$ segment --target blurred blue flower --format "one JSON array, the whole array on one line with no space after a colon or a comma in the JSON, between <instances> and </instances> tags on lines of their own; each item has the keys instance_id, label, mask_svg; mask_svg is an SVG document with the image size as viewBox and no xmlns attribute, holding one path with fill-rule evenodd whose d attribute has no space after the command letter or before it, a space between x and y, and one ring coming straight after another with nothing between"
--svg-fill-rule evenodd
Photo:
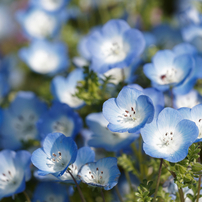
<instances>
[{"instance_id":1,"label":"blurred blue flower","mask_svg":"<svg viewBox=\"0 0 202 202\"><path fill-rule=\"evenodd\" d=\"M74 112L72 108L71 108L67 105L63 103L58 102L54 102L52 106L49 111L48 111L41 116L37 123L37 127L42 138L43 140L46 136L46 135L52 132L58 132L62 133L66 136L72 137L74 139L75 137L79 132L82 128L83 123L78 113Z\"/></svg>"},{"instance_id":2,"label":"blurred blue flower","mask_svg":"<svg viewBox=\"0 0 202 202\"><path fill-rule=\"evenodd\" d=\"M78 176L81 180L82 182L87 184L91 186L100 187L106 189L104 190L109 190L113 188L118 183L118 179L121 173L120 172L117 165L117 159L114 157L108 157L98 160L97 162L93 162L85 164L80 170L78 174Z\"/></svg>"},{"instance_id":3,"label":"blurred blue flower","mask_svg":"<svg viewBox=\"0 0 202 202\"><path fill-rule=\"evenodd\" d=\"M69 2L71 0L30 0L30 2L29 3L34 6L41 8L48 12L59 12L66 7L66 6Z\"/></svg>"},{"instance_id":4,"label":"blurred blue flower","mask_svg":"<svg viewBox=\"0 0 202 202\"><path fill-rule=\"evenodd\" d=\"M58 35L62 25L65 19L64 18L63 20L64 16L62 12L55 14L49 12L45 12L43 9L36 7L32 6L25 10L18 11L16 16L18 21L22 27L24 33L28 38L33 39L42 39L54 37Z\"/></svg>"},{"instance_id":5,"label":"blurred blue flower","mask_svg":"<svg viewBox=\"0 0 202 202\"><path fill-rule=\"evenodd\" d=\"M108 122L101 113L90 113L86 118L86 122L88 126L93 133L93 134L88 142L88 145L92 147L104 148L105 149L108 151L111 151L116 152L129 146L133 141L139 137L139 133L130 133L126 132L124 133L112 132L107 128Z\"/></svg>"},{"instance_id":6,"label":"blurred blue flower","mask_svg":"<svg viewBox=\"0 0 202 202\"><path fill-rule=\"evenodd\" d=\"M186 120L185 117L181 116L180 112L174 109L170 108L164 108L159 114L158 118L154 118L153 123L148 124L143 128L141 130L141 134L144 142L143 145L143 149L147 155L156 158L162 158L170 162L178 162L184 159L187 155L189 146L195 141L198 136L198 129L195 123L189 120Z\"/></svg>"},{"instance_id":7,"label":"blurred blue flower","mask_svg":"<svg viewBox=\"0 0 202 202\"><path fill-rule=\"evenodd\" d=\"M145 45L144 37L141 32L135 29L131 29L125 21L121 20L110 20L98 31L94 31L89 37L87 43L88 49L91 55L92 63L90 67L96 72L100 73L104 73L109 70L116 67L123 68L130 65L134 59L138 57L143 52Z\"/></svg>"},{"instance_id":8,"label":"blurred blue flower","mask_svg":"<svg viewBox=\"0 0 202 202\"><path fill-rule=\"evenodd\" d=\"M77 153L76 161L72 164L68 168L71 173L74 177L77 182L80 183L80 180L78 176L77 175L81 167L87 163L94 162L95 158L95 152L89 147L83 147L79 149ZM74 184L74 182L71 176L68 172L65 172L62 176L58 177L60 180L71 184Z\"/></svg>"},{"instance_id":9,"label":"blurred blue flower","mask_svg":"<svg viewBox=\"0 0 202 202\"><path fill-rule=\"evenodd\" d=\"M31 155L29 152L21 150L21 151L16 152L9 150L4 150L0 152L0 157L1 161L0 166L0 200L5 197L14 196L14 194L22 193L25 189L25 181L29 180L31 176L30 167L31 162L30 159Z\"/></svg>"},{"instance_id":10,"label":"blurred blue flower","mask_svg":"<svg viewBox=\"0 0 202 202\"><path fill-rule=\"evenodd\" d=\"M169 26L171 25L166 24L162 24L153 28L152 32L154 35L156 39L156 45L164 48L165 49L171 49L176 45L183 42L183 40L181 34L180 29Z\"/></svg>"},{"instance_id":11,"label":"blurred blue flower","mask_svg":"<svg viewBox=\"0 0 202 202\"><path fill-rule=\"evenodd\" d=\"M181 55L179 56L173 53L172 51L168 50L164 50L162 51L158 51L154 56L152 59L152 63L145 64L143 70L145 74L152 82L153 87L163 91L167 90L171 87L176 86L182 84L189 75L193 67L194 63L194 62L191 56L187 55Z\"/></svg>"},{"instance_id":12,"label":"blurred blue flower","mask_svg":"<svg viewBox=\"0 0 202 202\"><path fill-rule=\"evenodd\" d=\"M68 193L67 192L67 187L64 185L58 183L50 182L40 182L36 187L34 192L32 202L50 202L69 202L69 199L68 194L71 195ZM68 191L70 191L70 187L69 186Z\"/></svg>"},{"instance_id":13,"label":"blurred blue flower","mask_svg":"<svg viewBox=\"0 0 202 202\"><path fill-rule=\"evenodd\" d=\"M177 109L183 107L187 107L191 108L197 105L197 104L202 103L202 97L196 90L192 89L190 92L184 95L177 95L179 94L174 95L173 104L175 106L173 107Z\"/></svg>"},{"instance_id":14,"label":"blurred blue flower","mask_svg":"<svg viewBox=\"0 0 202 202\"><path fill-rule=\"evenodd\" d=\"M31 43L29 47L25 48L23 48L19 51L19 55L22 60L26 63L31 70L37 73L44 74L53 75L59 72L62 72L68 69L69 65L69 61L67 47L64 43L60 42L51 42L39 40L36 40Z\"/></svg>"},{"instance_id":15,"label":"blurred blue flower","mask_svg":"<svg viewBox=\"0 0 202 202\"><path fill-rule=\"evenodd\" d=\"M40 148L34 151L32 154L31 160L35 167L39 169L38 173L39 175L43 175L52 174L57 177L61 176L67 170L68 166L75 162L77 154L77 146L73 139L69 137L67 137L61 133L51 133L46 136L46 137L43 143L43 148Z\"/></svg>"},{"instance_id":16,"label":"blurred blue flower","mask_svg":"<svg viewBox=\"0 0 202 202\"><path fill-rule=\"evenodd\" d=\"M112 131L115 132L124 132L128 131L130 133L134 133L138 131L145 126L145 124L149 123L153 120L154 112L154 107L152 103L152 102L148 96L144 95L144 93L134 88L126 87L124 87L120 92L117 98L112 98L104 102L103 107L103 114L109 123L107 127Z\"/></svg>"},{"instance_id":17,"label":"blurred blue flower","mask_svg":"<svg viewBox=\"0 0 202 202\"><path fill-rule=\"evenodd\" d=\"M19 92L18 92L15 98L10 105L9 108L3 110L3 122L1 128L0 126L1 134L1 145L3 148L17 150L15 149L19 149L23 146L23 142L25 143L30 140L39 139L39 135L38 131L36 127L36 123L41 115L47 111L47 105L43 102L39 100L33 92L25 92L21 91Z\"/></svg>"},{"instance_id":18,"label":"blurred blue flower","mask_svg":"<svg viewBox=\"0 0 202 202\"><path fill-rule=\"evenodd\" d=\"M195 142L201 142L202 140L202 104L199 104L197 105L190 109L190 108L185 107L178 109L178 110L182 116L186 119L193 121L197 126L199 131L197 139L196 138Z\"/></svg>"},{"instance_id":19,"label":"blurred blue flower","mask_svg":"<svg viewBox=\"0 0 202 202\"><path fill-rule=\"evenodd\" d=\"M76 90L77 82L83 80L84 76L83 74L83 70L79 68L78 68L74 70L65 78L61 76L57 76L52 80L51 85L51 91L55 99L63 103L65 103L69 105L70 107L75 108L79 108L83 106L84 105L84 101L74 96L73 96L76 92Z\"/></svg>"},{"instance_id":20,"label":"blurred blue flower","mask_svg":"<svg viewBox=\"0 0 202 202\"><path fill-rule=\"evenodd\" d=\"M173 48L174 53L178 56L183 55L187 55L192 56L192 58L194 61L193 67L191 71L191 72L186 79L182 84L178 86L173 88L173 93L176 94L187 94L192 89L196 82L198 78L202 78L202 57L197 54L197 51L195 47L190 44L186 43L181 43L183 44L179 44Z\"/></svg>"}]
</instances>

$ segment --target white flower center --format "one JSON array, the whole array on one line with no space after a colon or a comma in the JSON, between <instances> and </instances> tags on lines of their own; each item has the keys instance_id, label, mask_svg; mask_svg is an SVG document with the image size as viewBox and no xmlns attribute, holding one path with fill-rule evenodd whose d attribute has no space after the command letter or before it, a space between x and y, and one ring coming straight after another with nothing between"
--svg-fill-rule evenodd
<instances>
[{"instance_id":1,"label":"white flower center","mask_svg":"<svg viewBox=\"0 0 202 202\"><path fill-rule=\"evenodd\" d=\"M64 0L42 0L41 3L42 1L42 5L45 9L50 10L54 10L58 9L61 5L63 1Z\"/></svg>"},{"instance_id":2,"label":"white flower center","mask_svg":"<svg viewBox=\"0 0 202 202\"><path fill-rule=\"evenodd\" d=\"M59 150L57 153L52 153L52 156L49 158L47 158L48 162L47 160L47 165L50 169L52 166L53 170L58 171L60 171L65 168L67 164L67 160L66 158L62 158L62 154Z\"/></svg>"},{"instance_id":3,"label":"white flower center","mask_svg":"<svg viewBox=\"0 0 202 202\"><path fill-rule=\"evenodd\" d=\"M172 144L173 140L174 142L173 132L172 131L170 132L166 132L165 134L161 139L161 144L157 144L161 147L160 148L168 146L171 144Z\"/></svg>"},{"instance_id":4,"label":"white flower center","mask_svg":"<svg viewBox=\"0 0 202 202\"><path fill-rule=\"evenodd\" d=\"M37 10L33 12L26 18L25 23L25 27L28 33L29 33L35 37L37 37L42 38L47 37L51 35L55 28L57 23L55 17L47 14L46 13L42 11Z\"/></svg>"},{"instance_id":5,"label":"white flower center","mask_svg":"<svg viewBox=\"0 0 202 202\"><path fill-rule=\"evenodd\" d=\"M38 120L38 116L33 112L27 112L20 115L13 121L14 127L18 135L18 139L27 141L27 140L35 138L37 134L37 130L35 125L37 120Z\"/></svg>"},{"instance_id":6,"label":"white flower center","mask_svg":"<svg viewBox=\"0 0 202 202\"><path fill-rule=\"evenodd\" d=\"M1 174L0 175L0 189L7 189L11 190L11 192L17 188L15 187L18 187L20 182L21 182L22 179L20 180L17 178L15 173L11 173L11 172L9 169L8 171Z\"/></svg>"},{"instance_id":7,"label":"white flower center","mask_svg":"<svg viewBox=\"0 0 202 202\"><path fill-rule=\"evenodd\" d=\"M59 62L59 58L57 54L53 52L45 50L37 50L39 51L35 51L31 56L29 60L30 65L33 70L40 73L48 73L57 69L60 61Z\"/></svg>"},{"instance_id":8,"label":"white flower center","mask_svg":"<svg viewBox=\"0 0 202 202\"><path fill-rule=\"evenodd\" d=\"M165 85L166 84L168 84L177 82L181 81L179 79L179 70L178 70L174 68L170 68L168 69L167 69L165 73L160 76L160 81L158 82Z\"/></svg>"},{"instance_id":9,"label":"white flower center","mask_svg":"<svg viewBox=\"0 0 202 202\"><path fill-rule=\"evenodd\" d=\"M127 55L129 49L129 45L123 42L123 39L120 37L116 37L112 39L112 40L104 42L102 46L101 47L101 51L104 57L106 62L110 63L114 63L119 62L123 60L124 60Z\"/></svg>"}]
</instances>

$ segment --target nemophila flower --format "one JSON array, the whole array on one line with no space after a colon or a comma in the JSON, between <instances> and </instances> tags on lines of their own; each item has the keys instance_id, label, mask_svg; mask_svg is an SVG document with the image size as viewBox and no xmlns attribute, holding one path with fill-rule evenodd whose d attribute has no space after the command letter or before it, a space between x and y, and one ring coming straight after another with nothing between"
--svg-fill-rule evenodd
<instances>
[{"instance_id":1,"label":"nemophila flower","mask_svg":"<svg viewBox=\"0 0 202 202\"><path fill-rule=\"evenodd\" d=\"M29 152L25 151L20 151L16 152L9 150L4 150L0 152L0 160L1 158L0 167L0 200L5 197L14 196L12 195L17 194L24 191L25 189L25 181L27 181L31 178L30 171L30 163L31 163L30 159L31 155Z\"/></svg>"},{"instance_id":2,"label":"nemophila flower","mask_svg":"<svg viewBox=\"0 0 202 202\"><path fill-rule=\"evenodd\" d=\"M191 56L185 55L176 56L172 51L168 50L164 50L162 51L158 51L154 56L152 59L152 63L147 63L149 64L144 65L144 69L143 69L146 76L151 80L154 87L158 89L163 91L168 90L170 86L175 86L179 85L184 82L187 77L190 73L192 69L194 64L193 60Z\"/></svg>"},{"instance_id":3,"label":"nemophila flower","mask_svg":"<svg viewBox=\"0 0 202 202\"><path fill-rule=\"evenodd\" d=\"M30 4L34 6L36 6L41 8L48 12L58 12L66 6L70 0L30 0Z\"/></svg>"},{"instance_id":4,"label":"nemophila flower","mask_svg":"<svg viewBox=\"0 0 202 202\"><path fill-rule=\"evenodd\" d=\"M39 135L38 131L36 127L36 123L41 115L45 112L47 111L47 105L36 97L36 95L32 92L25 92L21 91L19 92L18 92L15 98L10 105L9 108L3 110L3 120L1 128L0 126L1 134L1 146L4 148L9 149L13 149L15 150L20 148L23 146L23 142L26 142L30 140L39 139Z\"/></svg>"},{"instance_id":5,"label":"nemophila flower","mask_svg":"<svg viewBox=\"0 0 202 202\"><path fill-rule=\"evenodd\" d=\"M152 103L152 102L148 96L144 95L144 93L136 89L128 87L124 87L120 92L117 98L112 98L106 101L103 105L103 114L109 123L107 127L112 131L115 132L125 132L134 133L141 129L141 128L145 126L145 124L149 123L153 120L154 112L154 107Z\"/></svg>"},{"instance_id":6,"label":"nemophila flower","mask_svg":"<svg viewBox=\"0 0 202 202\"><path fill-rule=\"evenodd\" d=\"M88 164L83 165L78 174L78 176L81 180L82 182L87 184L91 186L100 187L106 189L104 190L109 190L113 188L118 183L118 179L120 175L120 172L117 165L117 159L114 157L107 157L109 158L104 158L99 160L96 162L86 163Z\"/></svg>"},{"instance_id":7,"label":"nemophila flower","mask_svg":"<svg viewBox=\"0 0 202 202\"><path fill-rule=\"evenodd\" d=\"M143 149L147 155L156 158L162 158L170 162L178 162L184 159L187 155L189 146L195 141L198 136L198 129L196 125L193 121L188 120L183 117L180 112L174 109L170 108L165 108L160 112L158 117L154 119L151 123L146 125L145 127L141 129L141 134L144 142L143 145Z\"/></svg>"},{"instance_id":8,"label":"nemophila flower","mask_svg":"<svg viewBox=\"0 0 202 202\"><path fill-rule=\"evenodd\" d=\"M173 100L173 104L176 109L183 107L187 107L191 108L195 106L200 103L202 103L202 96L195 90L193 88L190 92L184 95L177 95L177 94L175 95Z\"/></svg>"},{"instance_id":9,"label":"nemophila flower","mask_svg":"<svg viewBox=\"0 0 202 202\"><path fill-rule=\"evenodd\" d=\"M36 40L31 43L29 47L25 48L22 48L19 53L20 58L26 63L31 70L37 73L53 75L59 72L61 72L68 69L69 64L68 53L66 45L61 42L51 42L40 40Z\"/></svg>"},{"instance_id":10,"label":"nemophila flower","mask_svg":"<svg viewBox=\"0 0 202 202\"><path fill-rule=\"evenodd\" d=\"M139 133L130 133L126 132L124 133L112 132L107 128L108 122L101 113L91 113L93 114L89 114L86 118L86 122L88 126L93 133L93 134L88 142L88 145L92 147L101 148L103 148L107 150L108 151L113 151L115 152L125 148L129 146L133 141L139 137Z\"/></svg>"},{"instance_id":11,"label":"nemophila flower","mask_svg":"<svg viewBox=\"0 0 202 202\"><path fill-rule=\"evenodd\" d=\"M78 113L74 112L72 108L71 108L67 105L63 103L58 102L54 102L52 106L49 111L48 111L41 116L37 123L37 127L42 138L43 140L46 136L46 135L52 132L59 132L64 134L65 136L75 138L75 137L82 128L82 120L79 115Z\"/></svg>"},{"instance_id":12,"label":"nemophila flower","mask_svg":"<svg viewBox=\"0 0 202 202\"><path fill-rule=\"evenodd\" d=\"M73 95L77 92L76 91L77 82L83 80L84 77L82 69L79 68L74 70L66 77L68 78L65 78L61 76L57 76L52 80L51 85L51 91L55 99L63 103L65 103L69 105L70 107L74 108L78 108L84 105L84 101L83 101Z\"/></svg>"},{"instance_id":13,"label":"nemophila flower","mask_svg":"<svg viewBox=\"0 0 202 202\"><path fill-rule=\"evenodd\" d=\"M147 88L143 89L142 87L137 84L132 84L128 85L128 87L137 89L137 90L141 91L147 96L151 99L154 106L155 112L155 118L159 113L162 109L163 109L165 105L164 96L162 92L154 88Z\"/></svg>"},{"instance_id":14,"label":"nemophila flower","mask_svg":"<svg viewBox=\"0 0 202 202\"><path fill-rule=\"evenodd\" d=\"M21 25L26 36L32 39L43 39L47 38L54 37L59 33L63 20L61 14L61 13L54 14L47 12L45 12L42 8L32 6L28 8L29 9L18 11L17 14L17 19Z\"/></svg>"},{"instance_id":15,"label":"nemophila flower","mask_svg":"<svg viewBox=\"0 0 202 202\"><path fill-rule=\"evenodd\" d=\"M109 70L116 67L123 68L130 65L132 61L142 53L144 49L145 43L144 38L141 32L135 29L131 29L125 21L121 20L111 20L105 24L100 30L94 32L89 36L87 44L91 57L92 62L91 67L94 71L100 73L104 73Z\"/></svg>"},{"instance_id":16,"label":"nemophila flower","mask_svg":"<svg viewBox=\"0 0 202 202\"><path fill-rule=\"evenodd\" d=\"M176 94L180 94L182 95L187 93L192 89L195 84L197 80L197 79L202 78L202 57L197 54L197 51L195 47L190 44L186 43L183 43L179 44L173 48L174 53L178 56L186 54L187 55L191 56L194 61L193 67L191 71L191 72L186 79L182 84L178 86L173 88L173 93Z\"/></svg>"},{"instance_id":17,"label":"nemophila flower","mask_svg":"<svg viewBox=\"0 0 202 202\"><path fill-rule=\"evenodd\" d=\"M66 186L58 183L50 182L40 182L36 187L33 195L32 202L65 202L69 202L69 199L68 194L72 192L72 189L71 192L69 187L68 189L68 191Z\"/></svg>"},{"instance_id":18,"label":"nemophila flower","mask_svg":"<svg viewBox=\"0 0 202 202\"><path fill-rule=\"evenodd\" d=\"M190 109L190 108L183 107L183 108L178 109L178 110L182 116L186 119L193 121L197 126L199 131L197 139L194 141L197 142L202 141L202 104L199 104L197 105Z\"/></svg>"},{"instance_id":19,"label":"nemophila flower","mask_svg":"<svg viewBox=\"0 0 202 202\"><path fill-rule=\"evenodd\" d=\"M70 165L68 169L63 175L59 177L58 178L62 181L72 184L74 184L74 182L71 176L68 172L69 169L69 171L74 177L77 182L79 183L80 181L79 177L77 175L81 167L85 164L90 162L94 162L95 158L95 152L89 147L83 147L78 150L76 160L73 164Z\"/></svg>"},{"instance_id":20,"label":"nemophila flower","mask_svg":"<svg viewBox=\"0 0 202 202\"><path fill-rule=\"evenodd\" d=\"M44 140L43 144L43 148L40 148L34 151L32 154L31 160L34 165L39 169L38 174L41 175L53 174L57 177L61 176L67 169L69 165L73 163L76 159L77 153L77 146L73 139L69 137L67 137L61 133L49 133Z\"/></svg>"}]
</instances>

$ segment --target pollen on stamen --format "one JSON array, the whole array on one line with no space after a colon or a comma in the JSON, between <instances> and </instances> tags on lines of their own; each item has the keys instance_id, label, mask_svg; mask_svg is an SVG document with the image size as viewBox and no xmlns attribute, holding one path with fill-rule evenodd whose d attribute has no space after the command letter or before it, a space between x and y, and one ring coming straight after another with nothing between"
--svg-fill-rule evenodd
<instances>
[{"instance_id":1,"label":"pollen on stamen","mask_svg":"<svg viewBox=\"0 0 202 202\"><path fill-rule=\"evenodd\" d=\"M201 119L199 119L199 122L201 122Z\"/></svg>"},{"instance_id":2,"label":"pollen on stamen","mask_svg":"<svg viewBox=\"0 0 202 202\"><path fill-rule=\"evenodd\" d=\"M126 115L124 115L124 117L129 117Z\"/></svg>"},{"instance_id":3,"label":"pollen on stamen","mask_svg":"<svg viewBox=\"0 0 202 202\"><path fill-rule=\"evenodd\" d=\"M94 178L92 174L91 176L92 180Z\"/></svg>"},{"instance_id":4,"label":"pollen on stamen","mask_svg":"<svg viewBox=\"0 0 202 202\"><path fill-rule=\"evenodd\" d=\"M164 135L167 136L167 133Z\"/></svg>"},{"instance_id":5,"label":"pollen on stamen","mask_svg":"<svg viewBox=\"0 0 202 202\"><path fill-rule=\"evenodd\" d=\"M3 173L2 174L3 176L7 176Z\"/></svg>"},{"instance_id":6,"label":"pollen on stamen","mask_svg":"<svg viewBox=\"0 0 202 202\"><path fill-rule=\"evenodd\" d=\"M134 109L135 108L131 107L131 110L134 111Z\"/></svg>"},{"instance_id":7,"label":"pollen on stamen","mask_svg":"<svg viewBox=\"0 0 202 202\"><path fill-rule=\"evenodd\" d=\"M126 113L129 113L129 111L125 110Z\"/></svg>"},{"instance_id":8,"label":"pollen on stamen","mask_svg":"<svg viewBox=\"0 0 202 202\"><path fill-rule=\"evenodd\" d=\"M101 171L101 174L103 174L103 171Z\"/></svg>"},{"instance_id":9,"label":"pollen on stamen","mask_svg":"<svg viewBox=\"0 0 202 202\"><path fill-rule=\"evenodd\" d=\"M160 77L163 81L166 77L166 75L163 75Z\"/></svg>"},{"instance_id":10,"label":"pollen on stamen","mask_svg":"<svg viewBox=\"0 0 202 202\"><path fill-rule=\"evenodd\" d=\"M56 157L56 154L55 153L51 154L55 157Z\"/></svg>"},{"instance_id":11,"label":"pollen on stamen","mask_svg":"<svg viewBox=\"0 0 202 202\"><path fill-rule=\"evenodd\" d=\"M55 162L55 160L56 159L52 158L52 161Z\"/></svg>"},{"instance_id":12,"label":"pollen on stamen","mask_svg":"<svg viewBox=\"0 0 202 202\"><path fill-rule=\"evenodd\" d=\"M91 172L88 173L91 174Z\"/></svg>"},{"instance_id":13,"label":"pollen on stamen","mask_svg":"<svg viewBox=\"0 0 202 202\"><path fill-rule=\"evenodd\" d=\"M170 132L170 136L171 135L174 133Z\"/></svg>"},{"instance_id":14,"label":"pollen on stamen","mask_svg":"<svg viewBox=\"0 0 202 202\"><path fill-rule=\"evenodd\" d=\"M96 168L97 172L99 169L100 168Z\"/></svg>"},{"instance_id":15,"label":"pollen on stamen","mask_svg":"<svg viewBox=\"0 0 202 202\"><path fill-rule=\"evenodd\" d=\"M61 156L62 155L60 151L58 151L59 156Z\"/></svg>"},{"instance_id":16,"label":"pollen on stamen","mask_svg":"<svg viewBox=\"0 0 202 202\"><path fill-rule=\"evenodd\" d=\"M10 171L9 170L8 173L11 177L12 175Z\"/></svg>"}]
</instances>

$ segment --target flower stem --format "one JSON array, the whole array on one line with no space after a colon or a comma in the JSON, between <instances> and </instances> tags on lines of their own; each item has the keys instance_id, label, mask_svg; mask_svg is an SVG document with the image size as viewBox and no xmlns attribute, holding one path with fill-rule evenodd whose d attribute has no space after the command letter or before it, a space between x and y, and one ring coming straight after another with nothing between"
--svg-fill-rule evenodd
<instances>
[{"instance_id":1,"label":"flower stem","mask_svg":"<svg viewBox=\"0 0 202 202\"><path fill-rule=\"evenodd\" d=\"M182 202L186 201L184 199L184 194L182 188L178 189L178 190L180 197L180 201Z\"/></svg>"},{"instance_id":2,"label":"flower stem","mask_svg":"<svg viewBox=\"0 0 202 202\"><path fill-rule=\"evenodd\" d=\"M123 202L124 202L121 195L117 185L116 184L115 189L117 194L120 201Z\"/></svg>"},{"instance_id":3,"label":"flower stem","mask_svg":"<svg viewBox=\"0 0 202 202\"><path fill-rule=\"evenodd\" d=\"M153 200L153 202L155 202L157 195L159 185L161 173L163 161L163 159L159 159L161 160L160 163L158 176L156 188Z\"/></svg>"},{"instance_id":4,"label":"flower stem","mask_svg":"<svg viewBox=\"0 0 202 202\"><path fill-rule=\"evenodd\" d=\"M197 202L199 202L200 195L201 185L201 175L199 175L198 189L197 200Z\"/></svg>"},{"instance_id":5,"label":"flower stem","mask_svg":"<svg viewBox=\"0 0 202 202\"><path fill-rule=\"evenodd\" d=\"M27 202L31 202L31 201L28 195L24 190L23 193L25 197Z\"/></svg>"},{"instance_id":6,"label":"flower stem","mask_svg":"<svg viewBox=\"0 0 202 202\"><path fill-rule=\"evenodd\" d=\"M103 201L104 202L106 202L104 196L104 194L102 188L101 189L101 193Z\"/></svg>"},{"instance_id":7,"label":"flower stem","mask_svg":"<svg viewBox=\"0 0 202 202\"><path fill-rule=\"evenodd\" d=\"M82 202L86 202L85 198L84 197L78 184L71 172L70 173L68 169L68 172L71 176L75 183L79 192Z\"/></svg>"}]
</instances>

